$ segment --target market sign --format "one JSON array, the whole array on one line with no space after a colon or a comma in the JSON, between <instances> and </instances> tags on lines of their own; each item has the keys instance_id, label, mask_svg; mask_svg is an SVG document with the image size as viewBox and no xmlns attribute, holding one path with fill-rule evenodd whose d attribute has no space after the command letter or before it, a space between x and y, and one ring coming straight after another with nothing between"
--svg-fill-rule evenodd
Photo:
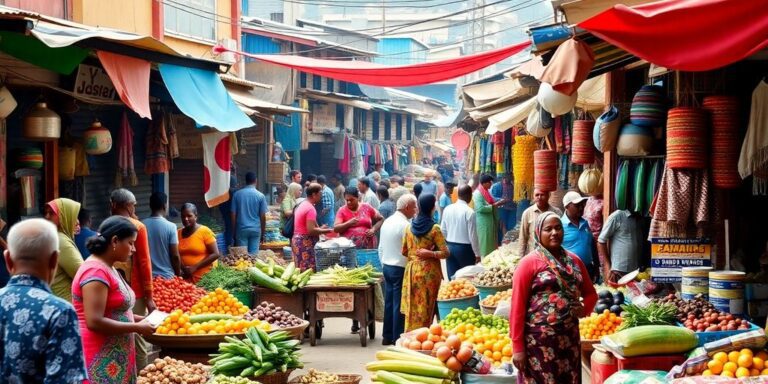
<instances>
[{"instance_id":1,"label":"market sign","mask_svg":"<svg viewBox=\"0 0 768 384\"><path fill-rule=\"evenodd\" d=\"M354 292L316 292L316 309L320 312L352 312L354 309Z\"/></svg>"},{"instance_id":2,"label":"market sign","mask_svg":"<svg viewBox=\"0 0 768 384\"><path fill-rule=\"evenodd\" d=\"M653 238L651 241L651 275L652 281L662 283L679 283L682 279L682 268L687 267L702 267L711 266L711 243L709 239L705 238L686 239L676 238Z\"/></svg>"},{"instance_id":3,"label":"market sign","mask_svg":"<svg viewBox=\"0 0 768 384\"><path fill-rule=\"evenodd\" d=\"M105 100L114 100L116 95L116 91L112 82L107 73L101 68L84 64L80 64L78 68L77 76L75 81L74 94Z\"/></svg>"},{"instance_id":4,"label":"market sign","mask_svg":"<svg viewBox=\"0 0 768 384\"><path fill-rule=\"evenodd\" d=\"M311 108L311 116L312 114L311 123L309 130L311 131L320 133L326 130L334 130L337 128L336 111L336 104L327 104L313 104Z\"/></svg>"}]
</instances>

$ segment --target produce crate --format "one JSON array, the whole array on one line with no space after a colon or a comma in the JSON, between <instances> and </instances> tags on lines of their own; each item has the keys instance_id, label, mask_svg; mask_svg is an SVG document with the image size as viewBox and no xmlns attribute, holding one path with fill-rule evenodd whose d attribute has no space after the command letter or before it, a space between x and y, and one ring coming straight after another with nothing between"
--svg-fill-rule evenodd
<instances>
[{"instance_id":1,"label":"produce crate","mask_svg":"<svg viewBox=\"0 0 768 384\"><path fill-rule=\"evenodd\" d=\"M357 264L359 266L363 266L369 264L373 266L378 272L382 272L382 267L377 249L365 249L361 250L357 250L356 254Z\"/></svg>"},{"instance_id":2,"label":"produce crate","mask_svg":"<svg viewBox=\"0 0 768 384\"><path fill-rule=\"evenodd\" d=\"M356 255L358 251L354 248L333 248L327 249L319 248L315 248L315 271L320 272L336 265L348 268L357 268L357 260Z\"/></svg>"},{"instance_id":3,"label":"produce crate","mask_svg":"<svg viewBox=\"0 0 768 384\"><path fill-rule=\"evenodd\" d=\"M447 300L437 300L438 317L442 319L448 316L448 314L455 308L461 310L469 308L474 308L479 309L479 295L474 295L474 296L463 298Z\"/></svg>"},{"instance_id":4,"label":"produce crate","mask_svg":"<svg viewBox=\"0 0 768 384\"><path fill-rule=\"evenodd\" d=\"M267 183L272 184L281 184L285 182L285 176L288 172L288 165L284 162L268 162L267 177Z\"/></svg>"},{"instance_id":5,"label":"produce crate","mask_svg":"<svg viewBox=\"0 0 768 384\"><path fill-rule=\"evenodd\" d=\"M616 358L618 370L654 370L667 371L671 370L674 366L679 365L686 361L686 354L661 355L626 357L620 356L614 353L614 357Z\"/></svg>"},{"instance_id":6,"label":"produce crate","mask_svg":"<svg viewBox=\"0 0 768 384\"><path fill-rule=\"evenodd\" d=\"M290 293L285 293L277 292L267 288L259 287L255 287L253 294L253 302L254 306L259 305L262 301L266 301L281 307L284 310L300 318L304 318L304 293L300 290Z\"/></svg>"},{"instance_id":7,"label":"produce crate","mask_svg":"<svg viewBox=\"0 0 768 384\"><path fill-rule=\"evenodd\" d=\"M259 376L261 377L256 378L257 382L263 384L287 384L289 377L293 371L293 368L284 372L277 372L273 374L269 375Z\"/></svg>"},{"instance_id":8,"label":"produce crate","mask_svg":"<svg viewBox=\"0 0 768 384\"><path fill-rule=\"evenodd\" d=\"M705 344L722 339L735 335L759 329L759 327L752 323L748 323L750 324L750 328L746 330L727 331L705 332L696 332L699 344L698 343L699 347L703 347ZM683 327L682 323L677 323L677 325Z\"/></svg>"}]
</instances>

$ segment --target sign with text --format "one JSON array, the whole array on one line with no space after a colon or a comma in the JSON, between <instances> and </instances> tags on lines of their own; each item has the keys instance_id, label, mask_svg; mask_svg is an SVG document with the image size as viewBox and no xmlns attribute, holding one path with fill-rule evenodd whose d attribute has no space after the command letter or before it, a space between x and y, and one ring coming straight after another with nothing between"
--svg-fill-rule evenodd
<instances>
[{"instance_id":1,"label":"sign with text","mask_svg":"<svg viewBox=\"0 0 768 384\"><path fill-rule=\"evenodd\" d=\"M337 128L336 113L336 104L312 104L311 111L312 116L311 123L309 130L315 132L322 132L327 129L329 130L333 130Z\"/></svg>"},{"instance_id":2,"label":"sign with text","mask_svg":"<svg viewBox=\"0 0 768 384\"><path fill-rule=\"evenodd\" d=\"M710 239L704 238L687 239L675 238L655 238L651 240L651 275L652 281L662 283L679 283L682 279L682 267L698 267L711 266L711 244Z\"/></svg>"},{"instance_id":3,"label":"sign with text","mask_svg":"<svg viewBox=\"0 0 768 384\"><path fill-rule=\"evenodd\" d=\"M316 309L320 312L352 312L354 309L354 292L316 292Z\"/></svg>"},{"instance_id":4,"label":"sign with text","mask_svg":"<svg viewBox=\"0 0 768 384\"><path fill-rule=\"evenodd\" d=\"M83 64L79 64L74 90L74 94L105 100L114 100L116 95L116 90L107 73L101 68Z\"/></svg>"}]
</instances>

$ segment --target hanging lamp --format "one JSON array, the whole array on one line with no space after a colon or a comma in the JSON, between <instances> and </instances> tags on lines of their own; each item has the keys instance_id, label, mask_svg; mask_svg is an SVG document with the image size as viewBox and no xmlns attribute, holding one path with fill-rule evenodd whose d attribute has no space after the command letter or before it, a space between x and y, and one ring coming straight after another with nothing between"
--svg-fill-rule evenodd
<instances>
[{"instance_id":1,"label":"hanging lamp","mask_svg":"<svg viewBox=\"0 0 768 384\"><path fill-rule=\"evenodd\" d=\"M100 121L97 118L85 132L83 137L85 152L90 155L99 155L107 153L111 150L113 143L112 137L110 132L107 128L103 127Z\"/></svg>"},{"instance_id":2,"label":"hanging lamp","mask_svg":"<svg viewBox=\"0 0 768 384\"><path fill-rule=\"evenodd\" d=\"M55 112L48 108L46 102L37 102L25 117L23 121L23 137L28 140L43 141L55 140L60 138L61 130L61 118Z\"/></svg>"}]
</instances>

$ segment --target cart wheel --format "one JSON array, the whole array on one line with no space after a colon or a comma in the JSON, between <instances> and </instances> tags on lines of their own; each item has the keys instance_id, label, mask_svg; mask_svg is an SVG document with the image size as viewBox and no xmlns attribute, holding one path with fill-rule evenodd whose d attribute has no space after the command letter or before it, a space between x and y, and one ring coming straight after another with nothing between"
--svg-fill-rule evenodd
<instances>
[{"instance_id":1,"label":"cart wheel","mask_svg":"<svg viewBox=\"0 0 768 384\"><path fill-rule=\"evenodd\" d=\"M366 327L361 327L359 331L359 334L362 348L367 346L367 332Z\"/></svg>"},{"instance_id":2,"label":"cart wheel","mask_svg":"<svg viewBox=\"0 0 768 384\"><path fill-rule=\"evenodd\" d=\"M311 327L310 325L309 330L310 345L314 347L315 345L316 347L316 327Z\"/></svg>"},{"instance_id":3,"label":"cart wheel","mask_svg":"<svg viewBox=\"0 0 768 384\"><path fill-rule=\"evenodd\" d=\"M323 324L321 320L320 320L318 321L317 321L314 328L315 330L316 337L317 339L321 339L322 338L323 328Z\"/></svg>"},{"instance_id":4,"label":"cart wheel","mask_svg":"<svg viewBox=\"0 0 768 384\"><path fill-rule=\"evenodd\" d=\"M368 326L368 335L371 340L374 340L376 335L376 322L372 320Z\"/></svg>"}]
</instances>

